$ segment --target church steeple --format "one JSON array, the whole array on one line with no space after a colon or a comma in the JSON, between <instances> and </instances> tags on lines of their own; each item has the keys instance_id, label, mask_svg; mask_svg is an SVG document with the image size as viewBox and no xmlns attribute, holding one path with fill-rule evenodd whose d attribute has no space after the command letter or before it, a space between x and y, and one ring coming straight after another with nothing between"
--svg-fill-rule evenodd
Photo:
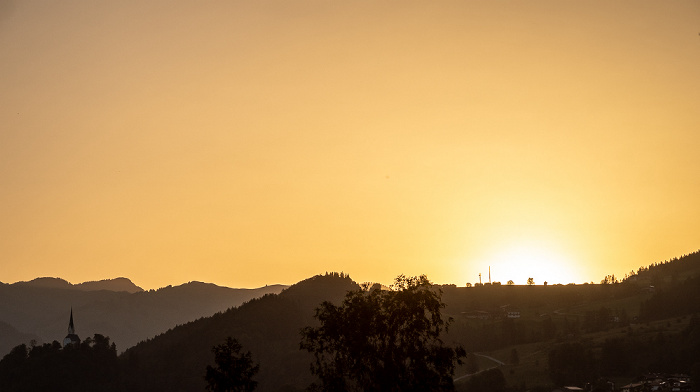
<instances>
[{"instance_id":1,"label":"church steeple","mask_svg":"<svg viewBox=\"0 0 700 392\"><path fill-rule=\"evenodd\" d=\"M65 347L69 345L79 345L80 343L80 339L76 333L75 335L75 329L74 325L72 307L71 308L70 319L68 329L68 335L64 338L63 345Z\"/></svg>"},{"instance_id":2,"label":"church steeple","mask_svg":"<svg viewBox=\"0 0 700 392\"><path fill-rule=\"evenodd\" d=\"M76 334L75 333L75 331L73 317L72 306L71 309L70 318L68 330L68 335Z\"/></svg>"}]
</instances>

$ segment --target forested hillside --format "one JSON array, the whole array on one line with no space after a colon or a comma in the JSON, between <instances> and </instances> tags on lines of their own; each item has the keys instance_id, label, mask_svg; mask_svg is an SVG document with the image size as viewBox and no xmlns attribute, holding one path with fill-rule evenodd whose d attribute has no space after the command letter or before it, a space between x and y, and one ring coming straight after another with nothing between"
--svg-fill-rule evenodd
<instances>
[{"instance_id":1,"label":"forested hillside","mask_svg":"<svg viewBox=\"0 0 700 392\"><path fill-rule=\"evenodd\" d=\"M223 342L227 336L235 337L245 348L253 353L253 360L260 363L260 372L256 378L259 382L258 391L296 390L309 385L312 379L309 370L311 356L299 350L300 329L313 323L314 309L323 301L340 301L347 291L360 287L348 277L340 274L331 274L324 276L316 276L291 286L278 295L268 295L250 301L237 308L173 328L167 332L127 350L121 357L128 374L128 390L133 391L167 390L172 391L200 391L204 389L204 369L213 363L212 347Z\"/></svg>"},{"instance_id":2,"label":"forested hillside","mask_svg":"<svg viewBox=\"0 0 700 392\"><path fill-rule=\"evenodd\" d=\"M581 285L457 287L453 285L440 286L446 306L444 313L453 320L445 340L450 345L462 345L468 352L487 353L506 364L497 367L516 390L530 383L551 385L555 382L593 380L607 376L631 378L639 372L656 368L666 370L673 367L688 373L694 361L692 351L680 348L681 341L695 335L695 323L688 318L699 301L691 299L685 309L686 318L659 333L667 325L649 326L639 323L645 308L677 290L685 292L695 284L694 275L681 272L676 284L654 291L640 281ZM161 384L172 390L193 391L204 387L203 370L212 360L211 347L224 341L227 336L236 337L260 365L259 391L302 390L313 380L309 371L310 357L299 350L299 331L303 326L313 324L313 309L326 299L339 300L346 291L358 286L346 276L331 274L326 276L317 276L293 286L276 296L267 296L221 314L181 326L127 351L122 357L133 378L132 390L149 390ZM470 365L482 370L498 365L483 359L457 369L458 389L474 390L485 383L465 377L474 370ZM591 367L572 367L586 372L574 375L566 370L567 359L580 364L581 358L590 358ZM681 271L691 271L697 266L692 255L679 259L685 267ZM679 349L658 357L659 343ZM535 377L522 375L536 363ZM620 356L627 359L628 366L615 365ZM517 312L518 317L508 318L507 311ZM517 348L524 351L521 363ZM486 376L498 379L492 371ZM550 366L549 353L555 358Z\"/></svg>"},{"instance_id":3,"label":"forested hillside","mask_svg":"<svg viewBox=\"0 0 700 392\"><path fill-rule=\"evenodd\" d=\"M700 374L700 296L700 259L698 252L641 269L621 281L611 276L604 278L601 284L518 286L485 285L478 287L436 286L430 289L442 291L443 315L452 319L448 335L440 337L450 347L462 346L468 353L466 363L455 371L455 385L458 391L526 391L538 386L545 391L561 385L591 386L592 390L608 390L610 383L630 383L646 372L686 373L697 379ZM212 348L230 337L237 339L259 367L259 373L255 375L259 391L302 391L315 380L309 369L314 356L300 349L302 327L319 325L313 314L323 301L340 302L348 291L360 287L345 274L329 273L304 280L276 294L269 294L213 315L172 327L167 331L126 350L116 363L120 376L110 388L120 391L202 391L205 387L205 368L214 362ZM196 306L199 300L184 287L162 289L169 299L168 306ZM103 296L114 303L119 303L119 294L104 292ZM152 305L158 303L158 292L134 294L149 296ZM11 363L4 358L0 370L12 369ZM197 284L204 299L208 285ZM52 352L48 346L37 352ZM4 324L4 330L14 331Z\"/></svg>"}]
</instances>

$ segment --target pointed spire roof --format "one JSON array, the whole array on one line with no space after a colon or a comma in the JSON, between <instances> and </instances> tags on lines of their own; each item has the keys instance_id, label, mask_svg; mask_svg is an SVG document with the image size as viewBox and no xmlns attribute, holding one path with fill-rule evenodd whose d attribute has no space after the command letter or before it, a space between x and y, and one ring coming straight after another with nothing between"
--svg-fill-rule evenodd
<instances>
[{"instance_id":1,"label":"pointed spire roof","mask_svg":"<svg viewBox=\"0 0 700 392\"><path fill-rule=\"evenodd\" d=\"M68 334L65 338L63 342L63 346L65 347L69 345L74 345L72 344L79 345L80 343L80 339L75 333L74 323L73 318L72 305L71 307L71 311L69 324L68 329Z\"/></svg>"},{"instance_id":2,"label":"pointed spire roof","mask_svg":"<svg viewBox=\"0 0 700 392\"><path fill-rule=\"evenodd\" d=\"M74 334L75 329L74 326L73 316L72 307L71 308L70 319L69 323L68 334Z\"/></svg>"}]
</instances>

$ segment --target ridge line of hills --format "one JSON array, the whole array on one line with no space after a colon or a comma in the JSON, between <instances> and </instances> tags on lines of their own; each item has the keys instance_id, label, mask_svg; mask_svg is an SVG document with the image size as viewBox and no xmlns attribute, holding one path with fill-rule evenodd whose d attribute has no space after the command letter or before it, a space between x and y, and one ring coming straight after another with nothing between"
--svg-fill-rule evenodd
<instances>
[{"instance_id":1,"label":"ridge line of hills","mask_svg":"<svg viewBox=\"0 0 700 392\"><path fill-rule=\"evenodd\" d=\"M281 292L287 285L272 285L251 289L236 289L195 281L176 286L170 286L146 291L132 283L128 278L119 278L73 284L59 278L39 278L26 282L0 283L0 353L5 353L20 343L62 341L66 333L71 307L74 311L75 327L79 335L86 337L98 333L108 336L123 350L178 325L220 312L266 294Z\"/></svg>"},{"instance_id":2,"label":"ridge line of hills","mask_svg":"<svg viewBox=\"0 0 700 392\"><path fill-rule=\"evenodd\" d=\"M461 344L469 353L480 353L481 358L496 358L509 386L517 390L526 390L525 385L552 385L557 376L552 369L551 355L555 352L563 355L561 347L580 350L571 358L587 360L587 381L602 376L628 380L644 371L687 373L700 368L700 319L694 315L700 312L700 255L700 251L640 268L621 280L606 277L600 284L568 285L461 287L437 284L443 291L444 315L454 320L444 341L450 344ZM122 388L131 391L170 390L175 391L194 391L204 389L203 370L214 362L211 349L229 336L235 337L260 365L259 391L301 391L314 379L309 371L310 354L299 350L300 328L315 324L314 309L323 301L340 302L348 291L360 287L348 275L335 273L310 277L289 287L279 286L269 292L255 292L255 296L184 321L165 320L166 327L141 339L134 345L123 345L120 329L140 327L135 318L126 324L119 318L137 314L145 320L153 320L153 312L202 306L202 298L210 301L214 292L235 290L199 282L137 293L51 289L0 284L0 317L8 315L2 305L22 298L7 296L14 289L26 290L25 295L48 291L60 305L85 295L98 296L109 312L100 315L110 322L90 326L95 332L111 337L123 351L119 357L120 369L126 374ZM76 328L83 339L92 336L86 322L93 314L95 303L77 306ZM472 370L461 366L454 375L461 380L456 389L471 391L467 385ZM67 311L62 308L57 327L64 331L67 324ZM503 312L504 306L518 311L518 318L511 318Z\"/></svg>"},{"instance_id":3,"label":"ridge line of hills","mask_svg":"<svg viewBox=\"0 0 700 392\"><path fill-rule=\"evenodd\" d=\"M1 285L65 289L70 289L86 291L94 291L105 290L110 291L134 293L146 291L154 291L154 290L146 290L135 284L128 278L122 277L77 283L71 283L64 279L57 277L38 277L28 281L20 281L13 283L6 283L0 282ZM247 288L234 288L201 281L191 281L173 287L178 287L191 284L200 284L239 290L255 290ZM277 284L269 284L262 287L275 286L287 287L287 285ZM172 284L155 290L156 291L166 288L172 287Z\"/></svg>"},{"instance_id":4,"label":"ridge line of hills","mask_svg":"<svg viewBox=\"0 0 700 392\"><path fill-rule=\"evenodd\" d=\"M122 291L130 293L142 292L144 289L134 284L130 279L123 277L119 277L111 279L107 279L96 281L89 281L73 284L64 279L56 277L39 277L29 281L21 281L8 284L14 286L36 287L45 288L70 289L88 291L95 291L104 290L121 292Z\"/></svg>"}]
</instances>

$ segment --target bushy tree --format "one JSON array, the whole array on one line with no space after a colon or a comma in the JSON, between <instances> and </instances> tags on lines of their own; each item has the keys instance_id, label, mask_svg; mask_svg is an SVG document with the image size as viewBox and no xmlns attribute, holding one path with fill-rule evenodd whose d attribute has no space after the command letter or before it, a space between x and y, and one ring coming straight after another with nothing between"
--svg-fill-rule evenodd
<instances>
[{"instance_id":1,"label":"bushy tree","mask_svg":"<svg viewBox=\"0 0 700 392\"><path fill-rule=\"evenodd\" d=\"M241 353L242 345L235 339L228 337L223 344L217 345L212 348L215 357L216 369L208 364L206 371L207 390L218 392L246 392L253 391L257 386L257 382L251 379L259 370L259 365L253 364L251 352Z\"/></svg>"},{"instance_id":2,"label":"bushy tree","mask_svg":"<svg viewBox=\"0 0 700 392\"><path fill-rule=\"evenodd\" d=\"M337 306L329 302L323 302L314 315L320 322L320 327L307 327L303 329L301 347L314 354L315 359L311 366L313 373L319 377L321 385L315 385L325 391L448 391L454 389L452 377L456 366L466 354L461 347L453 348L445 345L441 337L448 327L451 320L443 318L441 312L445 305L441 298L442 292L431 284L426 276L408 277L400 275L389 290L370 289L366 284L362 289L348 292L342 304Z\"/></svg>"}]
</instances>

